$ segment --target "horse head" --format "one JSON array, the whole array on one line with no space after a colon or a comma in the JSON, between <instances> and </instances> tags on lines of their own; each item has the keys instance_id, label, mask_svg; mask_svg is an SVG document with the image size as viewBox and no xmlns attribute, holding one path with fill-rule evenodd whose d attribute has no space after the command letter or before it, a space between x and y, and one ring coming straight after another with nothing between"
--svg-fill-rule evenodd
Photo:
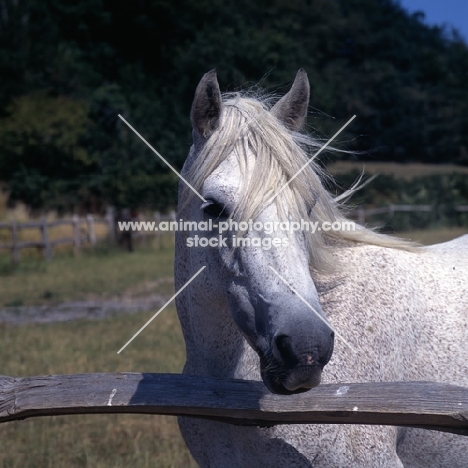
<instances>
[{"instance_id":1,"label":"horse head","mask_svg":"<svg viewBox=\"0 0 468 468\"><path fill-rule=\"evenodd\" d=\"M183 172L192 187L183 186L180 191L179 214L182 218L212 226L211 231L197 232L212 241L189 246L185 235L183 247L189 249L190 264L207 266L203 295L207 298L206 306L214 313L221 308L228 309L239 331L259 356L261 376L266 386L274 393L289 394L305 391L319 384L323 368L331 358L334 342L334 333L323 314L311 273L311 265L320 260L317 246L311 246L311 235L299 230L292 230L289 222L315 219L313 212L325 210L327 201L320 197L321 181L309 166L295 178L307 158L294 138L304 123L309 100L309 85L307 74L300 69L290 91L270 108L256 100L233 95L223 101L214 69L205 74L197 87L192 107L193 144ZM189 188L198 189L200 197L195 196Z\"/></svg>"}]
</instances>

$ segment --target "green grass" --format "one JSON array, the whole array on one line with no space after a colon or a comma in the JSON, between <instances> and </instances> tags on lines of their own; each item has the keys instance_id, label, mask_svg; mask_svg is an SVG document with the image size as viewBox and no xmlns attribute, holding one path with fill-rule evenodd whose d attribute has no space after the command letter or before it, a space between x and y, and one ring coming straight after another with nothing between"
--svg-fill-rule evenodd
<instances>
[{"instance_id":1,"label":"green grass","mask_svg":"<svg viewBox=\"0 0 468 468\"><path fill-rule=\"evenodd\" d=\"M138 248L132 253L109 247L99 247L94 250L88 250L78 257L67 254L63 254L48 262L42 259L25 258L17 265L13 265L7 256L0 257L0 307L25 305L52 304L70 300L81 300L96 296L105 297L117 296L138 285L150 284L158 277L173 277L173 260L174 252L173 245L165 245L161 250L149 248ZM160 285L157 292L168 293L168 285Z\"/></svg>"},{"instance_id":2,"label":"green grass","mask_svg":"<svg viewBox=\"0 0 468 468\"><path fill-rule=\"evenodd\" d=\"M110 372L124 371L137 372L181 372L185 357L183 340L174 307L166 310L118 356L117 352L155 312L110 318L98 321L79 321L42 325L28 325L19 327L0 325L0 361L2 365L1 374L18 376L63 373ZM92 467L164 467L181 468L197 466L189 454L181 437L174 417L146 415L84 415L76 416L47 417L7 423L0 425L0 466L5 468Z\"/></svg>"}]
</instances>

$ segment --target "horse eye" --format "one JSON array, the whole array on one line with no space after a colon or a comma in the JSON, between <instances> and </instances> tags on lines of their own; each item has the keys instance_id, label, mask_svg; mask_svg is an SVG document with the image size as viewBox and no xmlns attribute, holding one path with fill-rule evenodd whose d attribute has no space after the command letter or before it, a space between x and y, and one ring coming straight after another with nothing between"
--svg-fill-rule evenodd
<instances>
[{"instance_id":1,"label":"horse eye","mask_svg":"<svg viewBox=\"0 0 468 468\"><path fill-rule=\"evenodd\" d=\"M228 214L225 206L219 203L211 201L209 201L203 204L202 203L201 209L209 216L213 218L228 218L229 216Z\"/></svg>"}]
</instances>

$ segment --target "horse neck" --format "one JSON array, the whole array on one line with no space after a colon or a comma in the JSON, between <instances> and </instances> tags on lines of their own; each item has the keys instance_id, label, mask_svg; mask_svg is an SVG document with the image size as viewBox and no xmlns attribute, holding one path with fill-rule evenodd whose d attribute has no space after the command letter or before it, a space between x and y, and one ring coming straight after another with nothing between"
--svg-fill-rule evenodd
<instances>
[{"instance_id":1,"label":"horse neck","mask_svg":"<svg viewBox=\"0 0 468 468\"><path fill-rule=\"evenodd\" d=\"M227 305L214 304L210 297L205 293L203 285L209 280L209 275L216 274L207 267L199 279L200 283L191 285L181 294L176 299L177 311L184 336L186 347L186 364L183 372L204 375L208 375L223 378L233 378L260 379L258 357L243 337L235 324ZM189 281L193 273L190 267L191 261L183 233L177 233L176 238L175 273L176 291Z\"/></svg>"}]
</instances>

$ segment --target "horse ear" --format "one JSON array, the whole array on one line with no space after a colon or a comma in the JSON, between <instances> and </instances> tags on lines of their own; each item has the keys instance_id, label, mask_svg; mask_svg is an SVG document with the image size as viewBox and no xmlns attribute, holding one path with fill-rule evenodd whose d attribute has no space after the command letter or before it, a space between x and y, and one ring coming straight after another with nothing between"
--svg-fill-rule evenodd
<instances>
[{"instance_id":1,"label":"horse ear","mask_svg":"<svg viewBox=\"0 0 468 468\"><path fill-rule=\"evenodd\" d=\"M310 93L310 86L307 74L302 67L297 73L293 84L290 91L277 102L270 111L290 130L293 131L297 131L301 129L306 119Z\"/></svg>"},{"instance_id":2,"label":"horse ear","mask_svg":"<svg viewBox=\"0 0 468 468\"><path fill-rule=\"evenodd\" d=\"M197 131L202 138L206 139L218 128L222 109L222 101L221 94L216 74L216 70L214 69L204 75L201 80L196 89L191 111L191 120L193 129Z\"/></svg>"}]
</instances>

